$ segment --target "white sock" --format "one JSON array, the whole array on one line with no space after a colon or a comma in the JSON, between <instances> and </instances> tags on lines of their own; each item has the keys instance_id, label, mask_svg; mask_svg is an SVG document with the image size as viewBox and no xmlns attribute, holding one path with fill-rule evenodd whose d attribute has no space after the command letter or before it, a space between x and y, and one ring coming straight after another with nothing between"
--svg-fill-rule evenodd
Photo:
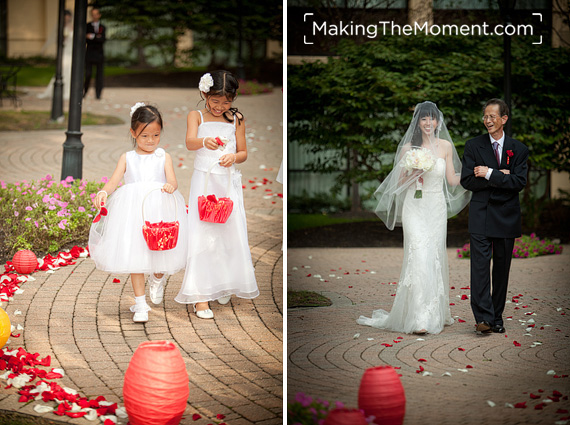
<instances>
[{"instance_id":1,"label":"white sock","mask_svg":"<svg viewBox=\"0 0 570 425\"><path fill-rule=\"evenodd\" d=\"M146 305L146 299L145 295L141 295L143 296L135 296L135 301L136 305Z\"/></svg>"}]
</instances>

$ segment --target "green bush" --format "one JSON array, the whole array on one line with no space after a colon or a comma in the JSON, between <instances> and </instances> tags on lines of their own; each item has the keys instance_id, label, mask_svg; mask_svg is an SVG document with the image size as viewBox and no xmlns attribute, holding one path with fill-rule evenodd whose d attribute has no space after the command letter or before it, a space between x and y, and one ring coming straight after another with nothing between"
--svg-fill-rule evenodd
<instances>
[{"instance_id":1,"label":"green bush","mask_svg":"<svg viewBox=\"0 0 570 425\"><path fill-rule=\"evenodd\" d=\"M37 181L28 182L24 181L12 184L0 183L0 238L2 242L0 246L0 257L10 260L14 253L22 249L29 249L37 253L49 253L56 252L68 244L86 244L91 223L96 210L92 204L91 200L95 193L102 187L103 183L88 182L84 180L74 180L70 176L65 180L58 182L49 175Z\"/></svg>"},{"instance_id":2,"label":"green bush","mask_svg":"<svg viewBox=\"0 0 570 425\"><path fill-rule=\"evenodd\" d=\"M451 136L461 157L466 140L486 132L481 122L481 108L487 99L503 96L503 47L501 37L444 37L422 36L409 37L385 36L381 40L359 43L342 39L331 56L319 62L288 66L288 139L305 146L314 154L334 151L342 154L322 155L323 159L305 164L305 170L324 174L334 172L337 177L334 191L352 183L377 182L385 177L392 167L391 157L408 127L415 104L428 100L435 102L442 111ZM512 112L511 117L513 136L528 146L530 151L529 165L532 170L570 171L570 135L568 129L570 102L570 80L565 76L570 65L570 50L553 48L546 43L540 46L532 44L533 38L515 37L512 44ZM350 169L343 164L350 152Z\"/></svg>"}]
</instances>

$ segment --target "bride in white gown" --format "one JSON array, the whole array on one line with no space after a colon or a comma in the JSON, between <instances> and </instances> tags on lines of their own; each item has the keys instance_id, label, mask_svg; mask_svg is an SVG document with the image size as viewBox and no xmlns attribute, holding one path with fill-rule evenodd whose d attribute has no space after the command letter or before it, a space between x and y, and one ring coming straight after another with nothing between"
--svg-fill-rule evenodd
<instances>
[{"instance_id":1,"label":"bride in white gown","mask_svg":"<svg viewBox=\"0 0 570 425\"><path fill-rule=\"evenodd\" d=\"M375 211L391 231L397 225L403 226L404 242L404 258L396 295L391 311L374 310L371 318L362 316L356 321L360 324L399 332L423 334L439 334L445 326L453 323L449 305L449 276L446 247L447 218L455 215L467 205L470 195L460 184L461 162L444 123L442 114L433 102L424 102L416 105L411 123L396 152L393 169L374 194L379 201Z\"/></svg>"},{"instance_id":2,"label":"bride in white gown","mask_svg":"<svg viewBox=\"0 0 570 425\"><path fill-rule=\"evenodd\" d=\"M72 61L73 35L73 28L72 15L69 10L65 10L64 17L64 45L62 55L62 70L63 92L63 96L64 100L69 100L70 96L71 71ZM53 88L55 81L55 76L53 76L44 91L36 96L41 99L51 98L53 94ZM43 52L52 44L57 42L57 27L54 36L49 38L42 49Z\"/></svg>"}]
</instances>

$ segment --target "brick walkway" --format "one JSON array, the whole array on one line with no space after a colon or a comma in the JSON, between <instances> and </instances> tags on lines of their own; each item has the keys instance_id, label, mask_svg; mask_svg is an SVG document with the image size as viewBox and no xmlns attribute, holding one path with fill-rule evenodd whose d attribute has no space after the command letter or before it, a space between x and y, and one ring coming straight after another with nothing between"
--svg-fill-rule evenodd
<instances>
[{"instance_id":1,"label":"brick walkway","mask_svg":"<svg viewBox=\"0 0 570 425\"><path fill-rule=\"evenodd\" d=\"M282 92L277 88L271 95L241 96L235 104L247 118L249 159L240 167L246 187L244 191L250 245L261 295L253 300L233 299L225 308L213 302L214 321L198 319L188 306L176 303L174 298L182 282L183 272L170 277L166 286L165 301L150 312L148 324L134 324L128 307L133 304L132 288L127 275L112 275L96 270L91 259L79 260L76 265L63 268L50 275L42 271L33 275L37 280L23 284L24 293L15 297L5 308L14 323L24 325L23 337L12 339L12 346L22 346L29 351L52 356L52 366L64 368L66 376L56 382L90 396L102 395L113 401L122 402L123 376L134 351L141 342L148 340L170 340L177 344L186 363L190 381L190 396L183 424L208 424L219 414L227 415L225 421L232 425L259 424L270 425L282 423L283 302L282 199L268 193L283 193L282 185L274 181L282 158ZM116 115L127 122L131 105L140 100L151 100L163 113L165 126L161 144L173 156L180 191L187 199L194 155L184 148L187 110L196 108L199 90L171 89L106 89L100 102L89 96L84 103L84 111ZM62 143L66 140L63 131L22 132L0 133L3 152L0 161L0 179L10 182L38 179L49 173L59 179L61 172ZM116 126L83 127L83 177L92 181L111 175L121 153L131 149L128 134L128 124ZM15 389L0 389L0 416L15 412L38 416L33 410L34 403L27 406L19 402ZM30 89L30 94L23 98L24 110L49 110L52 101L35 99L38 89ZM92 423L83 419L74 419L45 414L46 419L77 424ZM255 179L273 182L254 191L248 181ZM192 413L199 413L204 418L194 423ZM113 283L113 278L120 278L121 284ZM16 310L23 311L21 316L13 315Z\"/></svg>"},{"instance_id":2,"label":"brick walkway","mask_svg":"<svg viewBox=\"0 0 570 425\"><path fill-rule=\"evenodd\" d=\"M288 375L287 399L292 400L298 391L330 401L339 400L356 408L360 380L365 369L380 365L400 367L401 379L407 398L405 425L428 424L502 424L553 424L570 414L556 412L570 409L570 378L555 378L546 372L553 370L559 375L570 375L570 277L570 246L566 246L562 255L512 260L509 297L521 294L520 303L507 303L505 317L512 316L505 324L507 334L475 335L469 300L461 300L461 295L468 294L469 272L469 261L456 258L455 248L448 251L452 289L450 293L451 311L457 322L438 335L419 336L394 333L358 325L355 321L361 315L370 316L373 309L391 309L396 286L389 283L398 281L403 254L401 249L384 248L320 249L309 248L289 249L287 261L288 289L320 291L334 301L331 307L295 309L288 310ZM561 392L567 399L552 403L540 410L533 407L552 394L554 390ZM514 404L527 401L527 408L507 408L506 403ZM421 364L433 376L426 376L416 373ZM537 400L530 399L530 393L542 396ZM491 408L487 403L488 399L497 405ZM452 376L441 376L448 371ZM516 348L514 340L522 345ZM542 343L531 348L536 341Z\"/></svg>"}]
</instances>

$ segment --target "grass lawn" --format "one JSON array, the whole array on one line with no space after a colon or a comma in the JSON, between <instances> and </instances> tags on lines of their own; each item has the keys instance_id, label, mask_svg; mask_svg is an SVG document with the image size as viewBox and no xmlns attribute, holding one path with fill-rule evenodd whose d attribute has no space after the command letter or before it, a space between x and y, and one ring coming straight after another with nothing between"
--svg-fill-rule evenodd
<instances>
[{"instance_id":1,"label":"grass lawn","mask_svg":"<svg viewBox=\"0 0 570 425\"><path fill-rule=\"evenodd\" d=\"M43 130L66 129L67 125L68 114L65 112L65 121L61 123L54 123L50 122L50 111L18 111L6 110L0 112L0 131L28 131ZM114 116L98 115L90 113L83 113L81 122L82 126L89 125L113 125L124 124L124 121Z\"/></svg>"},{"instance_id":2,"label":"grass lawn","mask_svg":"<svg viewBox=\"0 0 570 425\"><path fill-rule=\"evenodd\" d=\"M55 74L55 65L44 65L40 66L27 66L23 67L19 70L17 78L18 86L47 86L50 80ZM203 69L201 68L186 68L164 69L160 68L146 69L135 69L122 67L104 66L104 76L112 76L141 73L146 72L162 72L166 71L173 72L182 72L192 70Z\"/></svg>"},{"instance_id":3,"label":"grass lawn","mask_svg":"<svg viewBox=\"0 0 570 425\"><path fill-rule=\"evenodd\" d=\"M311 228L331 225L343 223L363 222L370 221L377 221L376 219L360 218L349 218L333 217L321 214L288 214L287 219L287 227L288 231L293 231L307 228Z\"/></svg>"},{"instance_id":4,"label":"grass lawn","mask_svg":"<svg viewBox=\"0 0 570 425\"><path fill-rule=\"evenodd\" d=\"M309 291L287 291L287 308L310 307L314 307L329 306L333 304L328 298L321 295L315 292Z\"/></svg>"}]
</instances>

